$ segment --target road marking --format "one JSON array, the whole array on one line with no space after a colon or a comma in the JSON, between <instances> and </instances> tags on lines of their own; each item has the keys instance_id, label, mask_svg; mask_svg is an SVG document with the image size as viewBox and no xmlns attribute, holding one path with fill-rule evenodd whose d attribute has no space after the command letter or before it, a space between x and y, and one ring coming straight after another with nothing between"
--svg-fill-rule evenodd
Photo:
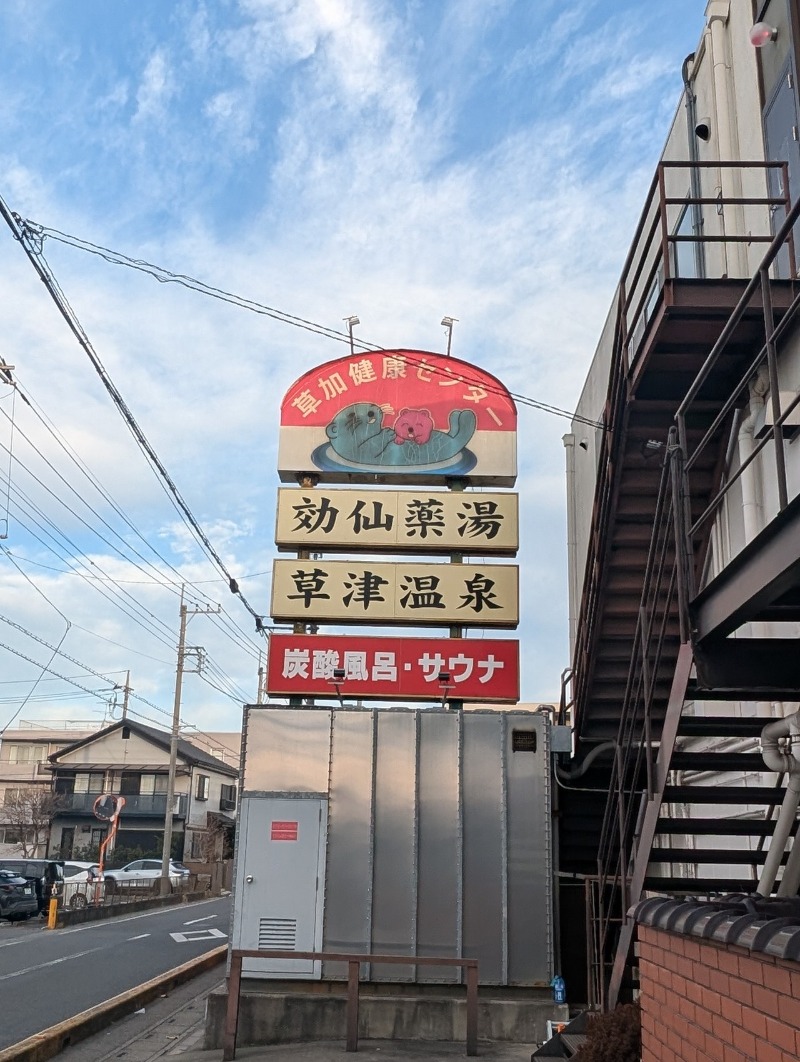
<instances>
[{"instance_id":1,"label":"road marking","mask_svg":"<svg viewBox=\"0 0 800 1062\"><path fill-rule=\"evenodd\" d=\"M133 941L143 939L148 937L152 934L146 933L135 936L131 938L127 938L128 941Z\"/></svg>"},{"instance_id":2,"label":"road marking","mask_svg":"<svg viewBox=\"0 0 800 1062\"><path fill-rule=\"evenodd\" d=\"M221 938L227 938L227 934L216 928L209 927L203 929L190 931L186 933L180 932L173 932L169 935L177 942L191 942Z\"/></svg>"},{"instance_id":3,"label":"road marking","mask_svg":"<svg viewBox=\"0 0 800 1062\"><path fill-rule=\"evenodd\" d=\"M202 918L196 919L185 922L184 925L191 925L214 919L218 917L216 913Z\"/></svg>"},{"instance_id":4,"label":"road marking","mask_svg":"<svg viewBox=\"0 0 800 1062\"><path fill-rule=\"evenodd\" d=\"M0 975L0 981L17 977L68 961L79 958L98 951L107 950L108 944L104 946L90 949L29 967L18 970L8 974Z\"/></svg>"},{"instance_id":5,"label":"road marking","mask_svg":"<svg viewBox=\"0 0 800 1062\"><path fill-rule=\"evenodd\" d=\"M168 906L127 915L118 916L113 918L114 924L173 913L176 908ZM109 920L98 920L100 921L87 922L80 925L62 929L56 931L59 937L109 927ZM0 949L30 942L39 939L38 933L25 929L21 937L17 937L12 940L0 940ZM193 901L186 905L192 907L218 903L222 900L230 899L230 893L220 897L213 897L197 901ZM44 925L38 928L44 929Z\"/></svg>"}]
</instances>

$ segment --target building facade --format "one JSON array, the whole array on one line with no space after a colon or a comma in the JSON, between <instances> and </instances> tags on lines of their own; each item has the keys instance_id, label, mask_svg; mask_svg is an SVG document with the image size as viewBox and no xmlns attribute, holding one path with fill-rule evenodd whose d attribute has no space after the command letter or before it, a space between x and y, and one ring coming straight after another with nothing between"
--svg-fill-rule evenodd
<instances>
[{"instance_id":1,"label":"building facade","mask_svg":"<svg viewBox=\"0 0 800 1062\"><path fill-rule=\"evenodd\" d=\"M698 46L682 65L684 89L629 252L566 442L572 668L561 708L574 721L575 755L559 794L563 945L588 972L589 1000L612 1004L630 987L631 905L649 893L711 895L727 892L796 893L800 875L800 843L795 844L797 771L794 718L800 698L800 334L797 312L800 163L797 74L800 18L796 0L752 4L710 0ZM570 924L586 901L592 930L587 954Z\"/></svg>"},{"instance_id":2,"label":"building facade","mask_svg":"<svg viewBox=\"0 0 800 1062\"><path fill-rule=\"evenodd\" d=\"M114 846L132 857L160 853L164 836L170 755L170 733L125 718L58 751L48 758L54 792L60 798L51 827L49 854L62 858L96 858L97 848L109 828L94 816L94 804L101 794L114 794L126 798ZM178 744L172 823L174 856L192 859L215 857L218 849L225 847L224 835L233 831L237 800L238 764L226 763L181 737ZM232 743L225 741L218 746L223 749Z\"/></svg>"},{"instance_id":3,"label":"building facade","mask_svg":"<svg viewBox=\"0 0 800 1062\"><path fill-rule=\"evenodd\" d=\"M88 737L103 725L97 721L53 720L23 721L15 728L6 730L0 742L0 855L20 855L25 850L29 856L41 856L46 853L49 828L49 812L44 821L39 813L48 811L46 798L41 795L50 793L52 786L52 774L49 768L49 756L70 744Z\"/></svg>"}]
</instances>

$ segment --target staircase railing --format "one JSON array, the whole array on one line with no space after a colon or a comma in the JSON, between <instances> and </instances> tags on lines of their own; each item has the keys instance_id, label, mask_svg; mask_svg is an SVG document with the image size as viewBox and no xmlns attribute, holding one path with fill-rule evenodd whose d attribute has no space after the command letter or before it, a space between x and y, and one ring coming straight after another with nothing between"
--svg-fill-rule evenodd
<instances>
[{"instance_id":1,"label":"staircase railing","mask_svg":"<svg viewBox=\"0 0 800 1062\"><path fill-rule=\"evenodd\" d=\"M598 847L593 952L603 974L601 981L601 1004L605 1003L609 976L621 924L631 901L629 889L643 794L650 800L655 795L654 754L660 735L653 729L653 710L667 639L677 619L683 631L687 629L683 606L679 609L679 599L686 597L680 590L675 545L676 514L673 491L681 456L673 432L663 460L658 498L639 612L632 647L625 692L621 707L615 754L610 773L609 792Z\"/></svg>"},{"instance_id":2,"label":"staircase railing","mask_svg":"<svg viewBox=\"0 0 800 1062\"><path fill-rule=\"evenodd\" d=\"M688 279L680 273L680 247L690 246L705 260L714 247L722 249L721 264L704 266L704 277L728 276L727 245L771 244L770 253L777 242L769 231L728 231L711 232L711 218L724 223L726 207L763 210L765 218L781 209L786 219L781 228L782 242L769 257L768 270L786 245L789 276L796 276L794 232L799 206L790 211L788 166L779 162L708 162L660 161L652 180L620 279L608 391L602 415L603 431L597 459L598 472L573 660L572 693L575 727L580 734L582 717L590 697L593 655L597 644L599 608L604 593L610 530L617 499L615 477L622 452L620 446L629 386L644 341L660 308L674 303L673 281ZM685 183L687 173L696 172L701 187L705 174L718 174L721 169L734 169L743 173L761 171L769 184L769 174L776 175L783 193L741 197L677 194L677 183ZM679 219L684 211L696 211L700 219L698 230L690 234L680 231ZM679 427L679 441L687 457L685 420ZM752 294L748 286L748 300L740 303L743 313ZM784 412L784 421L800 399Z\"/></svg>"},{"instance_id":3,"label":"staircase railing","mask_svg":"<svg viewBox=\"0 0 800 1062\"><path fill-rule=\"evenodd\" d=\"M796 275L792 235L800 217L800 202L790 210L678 410L665 453L655 517L624 697L621 705L618 734L598 852L598 877L591 888L592 940L590 952L594 959L601 1006L607 1008L616 1005L632 940L632 926L626 917L629 907L640 900L692 660L691 602L696 594L707 547L709 526L734 483L772 441L780 512L788 505L783 425L800 404L800 393L782 407L777 366L777 345L800 309L800 291L775 325L770 271L787 245L792 279ZM727 424L731 423L754 374L765 366L769 382L771 422L768 431L733 475L721 475L721 484L698 516L692 509L691 474L710 445L716 445ZM757 298L763 311L765 340L696 446L690 450L687 423L702 388ZM677 622L681 647L667 707L667 718L659 736L652 729L652 710L666 638Z\"/></svg>"}]
</instances>

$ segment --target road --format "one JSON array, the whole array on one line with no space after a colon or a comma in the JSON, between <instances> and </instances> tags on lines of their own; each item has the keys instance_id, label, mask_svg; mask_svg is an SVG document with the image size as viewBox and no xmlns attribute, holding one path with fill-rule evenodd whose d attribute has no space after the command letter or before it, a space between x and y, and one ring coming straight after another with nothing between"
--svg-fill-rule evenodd
<instances>
[{"instance_id":1,"label":"road","mask_svg":"<svg viewBox=\"0 0 800 1062\"><path fill-rule=\"evenodd\" d=\"M69 929L49 931L32 924L3 927L0 933L0 1049L5 1048L132 988L227 942L230 918L230 897L223 897L90 923Z\"/></svg>"}]
</instances>

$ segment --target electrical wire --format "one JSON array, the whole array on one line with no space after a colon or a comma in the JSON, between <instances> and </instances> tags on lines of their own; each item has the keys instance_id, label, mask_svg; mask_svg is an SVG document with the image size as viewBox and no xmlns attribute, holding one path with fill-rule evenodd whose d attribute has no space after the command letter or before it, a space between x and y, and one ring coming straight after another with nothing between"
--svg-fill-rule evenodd
<instances>
[{"instance_id":1,"label":"electrical wire","mask_svg":"<svg viewBox=\"0 0 800 1062\"><path fill-rule=\"evenodd\" d=\"M16 222L27 237L43 246L44 239L48 238L99 257L109 263L134 269L147 274L161 283L176 283L186 288L244 309L311 332L340 343L351 344L351 334L334 329L211 285L185 274L178 274L142 259L135 259L101 245L93 243L51 227L14 215ZM482 378L479 383L482 388L503 397L509 394L517 403L594 428L605 429L601 422L521 394L506 391L502 386L492 387L489 381ZM385 349L382 345L352 338L352 346L363 352L379 352ZM406 358L408 362L435 374L452 377L443 369L423 361Z\"/></svg>"},{"instance_id":2,"label":"electrical wire","mask_svg":"<svg viewBox=\"0 0 800 1062\"><path fill-rule=\"evenodd\" d=\"M29 701L34 691L35 691L46 672L50 671L50 666L57 655L58 655L70 629L70 624L68 620L66 628L57 646L53 647L53 651L47 665L41 665L41 670L39 675L32 685L31 689L2 729L0 729L0 738L19 715Z\"/></svg>"},{"instance_id":3,"label":"electrical wire","mask_svg":"<svg viewBox=\"0 0 800 1062\"><path fill-rule=\"evenodd\" d=\"M236 595L253 618L257 633L264 633L263 620L242 593L235 579L201 527L160 458L142 430L104 366L54 275L42 252L43 237L16 215L11 212L0 196L0 213L9 225L15 238L19 241L47 289L63 318L86 354L140 449L158 476L168 496L208 555L227 579L230 591Z\"/></svg>"}]
</instances>

